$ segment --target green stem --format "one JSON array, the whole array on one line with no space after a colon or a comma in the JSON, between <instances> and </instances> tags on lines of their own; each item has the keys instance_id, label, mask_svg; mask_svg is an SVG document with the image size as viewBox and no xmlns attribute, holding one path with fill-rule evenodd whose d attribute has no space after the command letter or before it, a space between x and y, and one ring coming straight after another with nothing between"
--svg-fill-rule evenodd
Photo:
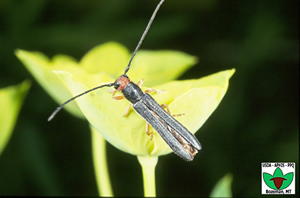
<instances>
[{"instance_id":1,"label":"green stem","mask_svg":"<svg viewBox=\"0 0 300 198\"><path fill-rule=\"evenodd\" d=\"M92 134L92 148L94 164L95 173L99 194L101 196L113 196L109 175L107 164L106 151L106 144L105 140L98 131L91 126L90 126Z\"/></svg>"},{"instance_id":2,"label":"green stem","mask_svg":"<svg viewBox=\"0 0 300 198\"><path fill-rule=\"evenodd\" d=\"M156 156L138 156L138 160L141 165L143 174L144 192L144 196L147 197L154 197L156 196L155 179L155 168L158 161L158 157Z\"/></svg>"}]
</instances>

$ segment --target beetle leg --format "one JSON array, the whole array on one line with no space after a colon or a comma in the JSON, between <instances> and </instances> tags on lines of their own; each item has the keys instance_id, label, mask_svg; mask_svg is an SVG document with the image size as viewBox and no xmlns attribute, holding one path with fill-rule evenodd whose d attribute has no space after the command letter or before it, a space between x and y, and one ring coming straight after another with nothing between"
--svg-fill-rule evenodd
<instances>
[{"instance_id":1,"label":"beetle leg","mask_svg":"<svg viewBox=\"0 0 300 198\"><path fill-rule=\"evenodd\" d=\"M164 92L166 91L164 90L159 90L151 88L147 88L149 89L145 90L145 93L148 93L153 92L157 94ZM144 81L142 78L137 84L141 89L141 87Z\"/></svg>"},{"instance_id":2,"label":"beetle leg","mask_svg":"<svg viewBox=\"0 0 300 198\"><path fill-rule=\"evenodd\" d=\"M126 109L124 114L123 117L126 117L128 114L132 106L132 104L129 104Z\"/></svg>"},{"instance_id":3,"label":"beetle leg","mask_svg":"<svg viewBox=\"0 0 300 198\"><path fill-rule=\"evenodd\" d=\"M140 80L137 84L140 88L141 87L144 81L145 80L141 79Z\"/></svg>"},{"instance_id":4,"label":"beetle leg","mask_svg":"<svg viewBox=\"0 0 300 198\"><path fill-rule=\"evenodd\" d=\"M121 100L125 98L124 95L115 96L115 94L119 91L117 90L112 90L114 91L109 90L109 92L112 92L112 98L115 100ZM125 110L125 112L123 116L124 117L126 117L129 113L130 109L132 106L132 104L129 104Z\"/></svg>"},{"instance_id":5,"label":"beetle leg","mask_svg":"<svg viewBox=\"0 0 300 198\"><path fill-rule=\"evenodd\" d=\"M174 117L178 116L182 116L186 114L183 113L179 114L173 114L173 116L168 105L164 104L160 105L164 108L166 108L168 113Z\"/></svg>"},{"instance_id":6,"label":"beetle leg","mask_svg":"<svg viewBox=\"0 0 300 198\"><path fill-rule=\"evenodd\" d=\"M116 96L115 95L117 92L117 90L114 90L112 94L112 98L115 100L120 100L124 99L124 95ZM132 107L132 104L129 104L125 110L125 112L123 116L124 117L126 117L127 116L129 112L131 107Z\"/></svg>"},{"instance_id":7,"label":"beetle leg","mask_svg":"<svg viewBox=\"0 0 300 198\"><path fill-rule=\"evenodd\" d=\"M113 96L112 98L115 100L120 100L124 99L124 96L122 95L118 96Z\"/></svg>"},{"instance_id":8,"label":"beetle leg","mask_svg":"<svg viewBox=\"0 0 300 198\"><path fill-rule=\"evenodd\" d=\"M124 99L124 96L123 95L117 96L114 95L116 94L118 90L114 90L112 94L112 98L115 100L120 100Z\"/></svg>"},{"instance_id":9,"label":"beetle leg","mask_svg":"<svg viewBox=\"0 0 300 198\"><path fill-rule=\"evenodd\" d=\"M154 139L153 138L153 131L150 132L150 125L147 121L146 124L146 133L149 137L150 134L150 140Z\"/></svg>"},{"instance_id":10,"label":"beetle leg","mask_svg":"<svg viewBox=\"0 0 300 198\"><path fill-rule=\"evenodd\" d=\"M157 94L164 92L166 91L164 90L160 90L151 88L147 88L149 89L145 90L145 93L148 93L153 92Z\"/></svg>"}]
</instances>

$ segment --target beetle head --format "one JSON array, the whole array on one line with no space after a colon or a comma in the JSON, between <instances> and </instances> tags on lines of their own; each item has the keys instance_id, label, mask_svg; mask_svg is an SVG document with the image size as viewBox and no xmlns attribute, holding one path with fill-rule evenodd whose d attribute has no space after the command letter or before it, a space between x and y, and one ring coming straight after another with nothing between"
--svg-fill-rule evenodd
<instances>
[{"instance_id":1,"label":"beetle head","mask_svg":"<svg viewBox=\"0 0 300 198\"><path fill-rule=\"evenodd\" d=\"M118 90L118 91L122 91L128 84L129 82L130 84L130 80L129 77L125 74L122 75L116 80L114 84L114 88Z\"/></svg>"}]
</instances>

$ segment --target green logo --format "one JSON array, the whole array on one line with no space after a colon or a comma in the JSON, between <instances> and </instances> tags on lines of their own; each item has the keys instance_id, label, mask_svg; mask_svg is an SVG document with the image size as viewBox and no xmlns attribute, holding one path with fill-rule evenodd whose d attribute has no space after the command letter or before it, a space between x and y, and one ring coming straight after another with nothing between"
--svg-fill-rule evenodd
<instances>
[{"instance_id":1,"label":"green logo","mask_svg":"<svg viewBox=\"0 0 300 198\"><path fill-rule=\"evenodd\" d=\"M282 170L278 167L274 172L274 174L272 175L268 173L263 173L263 177L264 181L268 187L269 187L275 190L281 190L287 188L291 183L293 181L294 173L288 173L285 175L284 176Z\"/></svg>"}]
</instances>

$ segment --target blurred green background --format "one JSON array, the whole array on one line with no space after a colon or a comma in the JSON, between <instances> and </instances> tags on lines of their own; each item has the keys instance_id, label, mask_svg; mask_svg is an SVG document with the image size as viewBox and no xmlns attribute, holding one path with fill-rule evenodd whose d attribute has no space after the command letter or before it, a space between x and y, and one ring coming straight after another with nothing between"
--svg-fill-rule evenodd
<instances>
[{"instance_id":1,"label":"blurred green background","mask_svg":"<svg viewBox=\"0 0 300 198\"><path fill-rule=\"evenodd\" d=\"M208 196L212 189L219 179L229 172L233 174L232 196L261 196L261 162L296 162L296 172L298 177L299 147L299 27L299 0L246 0L242 1L224 0L166 0L160 11L142 48L154 50L169 49L182 51L199 57L199 63L183 75L180 79L199 78L223 70L236 68L236 73L230 81L229 89L220 105L196 135L202 144L203 148L192 163L185 162L173 154L161 157L156 168L157 196ZM26 79L32 79L32 86L25 101L10 141L0 157L0 195L98 195L94 176L91 151L91 135L86 121L73 117L64 110L49 124L46 119L58 105L51 99L14 55L14 50L18 48L26 50L40 51L51 57L56 54L65 54L73 56L78 60L89 50L95 46L108 41L120 42L133 51L158 1L150 0L97 0L64 0L0 0L0 88L17 84ZM108 162L114 194L118 196L143 196L143 190L141 169L135 156L124 153L108 145Z\"/></svg>"}]
</instances>

